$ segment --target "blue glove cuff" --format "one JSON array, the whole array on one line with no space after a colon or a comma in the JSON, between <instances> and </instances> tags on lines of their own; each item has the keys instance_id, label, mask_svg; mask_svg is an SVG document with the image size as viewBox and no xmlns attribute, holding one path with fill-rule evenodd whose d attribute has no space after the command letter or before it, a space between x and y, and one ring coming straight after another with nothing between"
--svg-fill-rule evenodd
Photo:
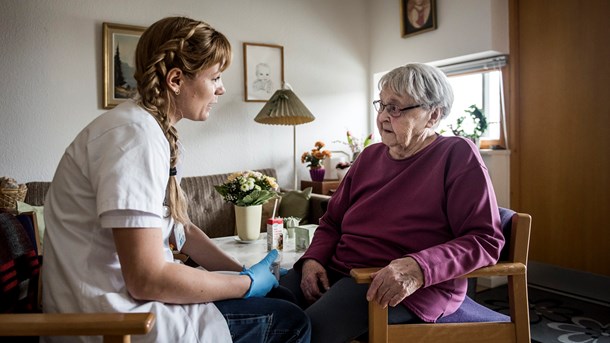
<instances>
[{"instance_id":1,"label":"blue glove cuff","mask_svg":"<svg viewBox=\"0 0 610 343\"><path fill-rule=\"evenodd\" d=\"M244 298L248 298L252 296L251 291L252 293L252 286L254 283L253 274L251 270L246 268L245 269L245 265L242 270L239 274L242 275L246 275L250 278L251 282L250 286L247 292L244 296Z\"/></svg>"}]
</instances>

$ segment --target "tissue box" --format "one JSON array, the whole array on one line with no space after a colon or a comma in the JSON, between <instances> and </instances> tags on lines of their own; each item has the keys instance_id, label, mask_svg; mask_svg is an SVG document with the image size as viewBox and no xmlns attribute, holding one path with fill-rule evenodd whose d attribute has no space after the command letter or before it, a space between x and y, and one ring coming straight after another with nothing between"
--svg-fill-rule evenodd
<instances>
[{"instance_id":1,"label":"tissue box","mask_svg":"<svg viewBox=\"0 0 610 343\"><path fill-rule=\"evenodd\" d=\"M314 224L310 224L306 225L303 225L295 227L295 251L305 251L309 246L313 238L313 236L318 225Z\"/></svg>"}]
</instances>

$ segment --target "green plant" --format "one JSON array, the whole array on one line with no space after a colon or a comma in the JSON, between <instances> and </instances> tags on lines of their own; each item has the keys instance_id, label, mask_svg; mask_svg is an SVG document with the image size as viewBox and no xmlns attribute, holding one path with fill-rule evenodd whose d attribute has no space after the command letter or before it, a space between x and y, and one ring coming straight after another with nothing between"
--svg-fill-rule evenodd
<instances>
[{"instance_id":1,"label":"green plant","mask_svg":"<svg viewBox=\"0 0 610 343\"><path fill-rule=\"evenodd\" d=\"M239 206L249 206L260 205L277 196L277 190L279 187L274 178L255 171L244 171L231 174L223 184L214 186L215 189L223 196L224 200Z\"/></svg>"},{"instance_id":2,"label":"green plant","mask_svg":"<svg viewBox=\"0 0 610 343\"><path fill-rule=\"evenodd\" d=\"M454 135L468 138L474 141L477 141L484 134L488 127L487 119L483 112L475 105L472 105L463 111L468 113L472 121L470 124L466 122L467 117L465 115L460 117L456 121L456 126L450 125L449 126Z\"/></svg>"},{"instance_id":3,"label":"green plant","mask_svg":"<svg viewBox=\"0 0 610 343\"><path fill-rule=\"evenodd\" d=\"M352 133L348 130L346 133L346 137L347 141L334 141L334 143L340 143L348 146L352 153L352 160L365 148L369 145L373 143L373 133L369 134L365 139L361 139L352 135Z\"/></svg>"}]
</instances>

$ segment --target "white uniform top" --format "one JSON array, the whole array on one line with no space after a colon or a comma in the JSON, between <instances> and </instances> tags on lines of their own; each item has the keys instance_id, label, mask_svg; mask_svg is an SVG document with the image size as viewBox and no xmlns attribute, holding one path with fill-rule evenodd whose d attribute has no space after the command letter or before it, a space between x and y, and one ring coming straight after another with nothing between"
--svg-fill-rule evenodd
<instances>
[{"instance_id":1,"label":"white uniform top","mask_svg":"<svg viewBox=\"0 0 610 343\"><path fill-rule=\"evenodd\" d=\"M136 335L131 338L135 342L232 342L225 319L213 303L182 305L167 304L154 301L137 301L128 294L114 243L111 226L99 224L101 214L124 210L142 212L156 215L125 217L121 227L160 227L163 231L166 261L174 261L167 241L174 221L169 218L163 220L163 204L169 173L169 144L156 120L132 101L126 101L112 110L103 114L86 127L66 150L60 162L45 201L45 217L46 227L44 243L43 284L43 308L45 312L153 312L156 316L156 323L151 333L144 336ZM100 337L44 337L43 342L82 342L101 341Z\"/></svg>"}]
</instances>

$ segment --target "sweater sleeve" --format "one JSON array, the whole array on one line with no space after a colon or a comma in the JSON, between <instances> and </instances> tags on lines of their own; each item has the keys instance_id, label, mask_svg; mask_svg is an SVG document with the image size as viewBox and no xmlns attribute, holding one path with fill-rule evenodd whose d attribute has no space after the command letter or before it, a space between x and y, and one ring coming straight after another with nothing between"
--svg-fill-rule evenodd
<instances>
[{"instance_id":1,"label":"sweater sleeve","mask_svg":"<svg viewBox=\"0 0 610 343\"><path fill-rule=\"evenodd\" d=\"M433 246L415 253L407 254L416 260L422 269L425 278L424 287L440 283L460 276L482 267L496 263L504 243L504 239L500 226L499 212L492 184L485 166L480 156L470 144L456 144L447 164L445 180L446 208L446 215L452 233L455 238L445 243Z\"/></svg>"}]
</instances>

